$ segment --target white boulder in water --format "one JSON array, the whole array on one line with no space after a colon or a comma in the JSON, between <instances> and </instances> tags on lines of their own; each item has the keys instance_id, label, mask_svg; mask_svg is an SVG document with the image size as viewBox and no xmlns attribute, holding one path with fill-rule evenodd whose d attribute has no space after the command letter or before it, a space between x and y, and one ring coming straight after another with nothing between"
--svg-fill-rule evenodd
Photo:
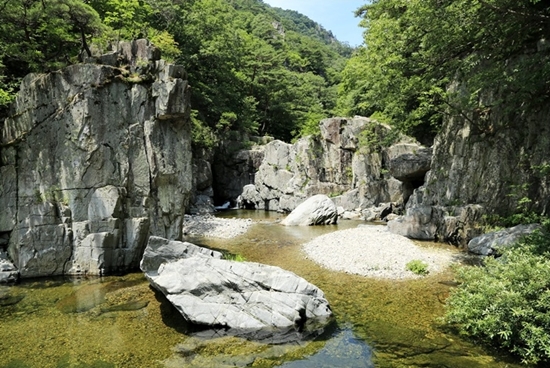
<instances>
[{"instance_id":1,"label":"white boulder in water","mask_svg":"<svg viewBox=\"0 0 550 368\"><path fill-rule=\"evenodd\" d=\"M299 334L308 334L308 328L318 328L320 323L325 324L332 313L330 307L321 290L295 274L277 267L249 262L240 262L220 259L222 254L192 244L151 237L140 266L152 286L161 291L183 316L186 320L195 324L221 329L232 329L229 333L255 338L269 338L280 340Z\"/></svg>"},{"instance_id":2,"label":"white boulder in water","mask_svg":"<svg viewBox=\"0 0 550 368\"><path fill-rule=\"evenodd\" d=\"M336 207L332 200L327 195L316 195L309 198L290 213L281 223L282 224L288 226L304 226L337 224L338 212Z\"/></svg>"}]
</instances>

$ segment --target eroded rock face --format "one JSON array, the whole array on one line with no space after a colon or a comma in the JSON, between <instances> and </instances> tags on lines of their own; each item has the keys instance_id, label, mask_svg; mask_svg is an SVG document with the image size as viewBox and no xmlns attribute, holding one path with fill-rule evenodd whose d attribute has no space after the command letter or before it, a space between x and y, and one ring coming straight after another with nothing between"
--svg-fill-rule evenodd
<instances>
[{"instance_id":1,"label":"eroded rock face","mask_svg":"<svg viewBox=\"0 0 550 368\"><path fill-rule=\"evenodd\" d=\"M429 163L429 149L421 146L412 139L404 136L392 146L380 149L361 147L360 136L367 129L377 136L383 136L389 133L390 128L363 117L349 118L331 118L320 121L321 137L306 137L291 145L280 141L273 141L266 145L263 160L256 174L253 186L247 184L239 199L242 207L288 212L292 211L301 203L313 195L322 194L330 196L338 207L342 207L346 211L359 211L385 203L395 202L397 208L403 205L416 186L420 185ZM390 174L393 166L396 173L402 174L400 181Z\"/></svg>"},{"instance_id":2,"label":"eroded rock face","mask_svg":"<svg viewBox=\"0 0 550 368\"><path fill-rule=\"evenodd\" d=\"M504 109L491 111L490 115L484 118L477 116L471 118L453 117L446 119L440 132L435 139L432 162L423 186L416 190L407 203L406 216L393 226L399 233L416 239L418 233L431 235L425 239L445 241L465 247L471 239L483 233L480 225L483 215L497 215L505 217L515 213L520 210L542 214L548 214L550 210L550 180L548 158L550 154L550 127L548 123L549 111L545 104L537 111L531 111L526 115ZM420 224L419 212L429 211L436 214L431 221L413 231L408 231L403 225Z\"/></svg>"},{"instance_id":3,"label":"eroded rock face","mask_svg":"<svg viewBox=\"0 0 550 368\"><path fill-rule=\"evenodd\" d=\"M309 198L298 206L281 222L282 225L289 226L300 226L327 225L336 224L338 219L338 212L334 203L331 199L324 195L316 195Z\"/></svg>"},{"instance_id":4,"label":"eroded rock face","mask_svg":"<svg viewBox=\"0 0 550 368\"><path fill-rule=\"evenodd\" d=\"M276 267L250 262L239 262L220 259L222 254L191 244L151 237L141 264L142 270L153 286L164 294L167 298L189 322L222 330L230 334L263 339L270 337L278 341L283 340L285 335L294 338L297 331L307 330L309 326L319 327L317 323L325 323L331 315L331 310L321 290L294 274Z\"/></svg>"},{"instance_id":5,"label":"eroded rock face","mask_svg":"<svg viewBox=\"0 0 550 368\"><path fill-rule=\"evenodd\" d=\"M185 72L181 66L171 65L159 59L159 51L143 39L128 43L120 43L117 51L50 74L31 74L24 79L9 116L1 127L0 154L0 238L6 239L9 256L24 277L66 274L99 274L136 267L149 234L178 239L181 235L181 225L191 190L191 151L189 113L189 91Z\"/></svg>"}]
</instances>

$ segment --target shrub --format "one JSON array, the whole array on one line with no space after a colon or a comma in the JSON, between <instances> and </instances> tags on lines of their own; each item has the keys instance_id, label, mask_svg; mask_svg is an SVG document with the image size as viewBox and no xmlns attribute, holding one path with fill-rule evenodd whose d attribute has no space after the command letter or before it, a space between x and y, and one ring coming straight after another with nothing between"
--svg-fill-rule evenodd
<instances>
[{"instance_id":1,"label":"shrub","mask_svg":"<svg viewBox=\"0 0 550 368\"><path fill-rule=\"evenodd\" d=\"M412 260L406 264L406 269L418 275L426 275L429 273L428 268L428 264L420 260Z\"/></svg>"},{"instance_id":2,"label":"shrub","mask_svg":"<svg viewBox=\"0 0 550 368\"><path fill-rule=\"evenodd\" d=\"M519 356L524 364L534 364L550 361L550 227L547 222L541 231L527 237L523 241L504 251L500 259L488 258L484 261L484 267L462 267L457 270L458 281L462 284L452 292L447 302L446 322L456 326L460 332L494 346L505 349Z\"/></svg>"},{"instance_id":3,"label":"shrub","mask_svg":"<svg viewBox=\"0 0 550 368\"><path fill-rule=\"evenodd\" d=\"M246 259L243 255L239 254L235 254L227 252L223 254L223 259L228 260L240 262L245 262L246 260Z\"/></svg>"}]
</instances>

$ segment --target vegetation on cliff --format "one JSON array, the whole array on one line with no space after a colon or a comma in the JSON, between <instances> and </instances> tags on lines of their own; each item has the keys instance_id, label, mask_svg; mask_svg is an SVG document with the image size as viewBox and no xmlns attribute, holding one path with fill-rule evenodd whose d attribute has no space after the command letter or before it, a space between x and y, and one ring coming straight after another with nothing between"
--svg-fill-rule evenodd
<instances>
[{"instance_id":1,"label":"vegetation on cliff","mask_svg":"<svg viewBox=\"0 0 550 368\"><path fill-rule=\"evenodd\" d=\"M211 144L219 134L233 130L257 134L270 134L287 141L310 125L331 114L336 104L337 88L346 59L351 53L351 48L337 41L331 33L299 13L270 7L259 0L194 0L190 1L154 0L36 0L22 1L4 1L0 6L0 109L5 108L16 92L21 78L30 72L48 72L78 61L93 53L95 48L104 48L120 40L147 37L163 51L163 57L186 66L193 91L192 101L196 143Z\"/></svg>"},{"instance_id":2,"label":"vegetation on cliff","mask_svg":"<svg viewBox=\"0 0 550 368\"><path fill-rule=\"evenodd\" d=\"M535 0L376 0L358 10L356 14L363 17L362 26L366 28L364 47L360 47L344 69L338 105L340 112L349 115L358 114L368 116L375 114L378 118L420 138L434 135L446 115L459 115L482 124L491 115L505 110L520 115L548 100L550 92L550 48L547 41L550 34L550 7L547 2Z\"/></svg>"}]
</instances>

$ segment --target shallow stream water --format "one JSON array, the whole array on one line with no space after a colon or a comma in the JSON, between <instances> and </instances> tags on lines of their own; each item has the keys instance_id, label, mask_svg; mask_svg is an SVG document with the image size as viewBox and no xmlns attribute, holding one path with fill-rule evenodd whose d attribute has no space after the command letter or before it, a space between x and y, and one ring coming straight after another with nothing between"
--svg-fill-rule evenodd
<instances>
[{"instance_id":1,"label":"shallow stream water","mask_svg":"<svg viewBox=\"0 0 550 368\"><path fill-rule=\"evenodd\" d=\"M206 238L186 238L191 242L242 255L248 260L279 266L300 275L323 290L333 309L335 320L314 340L278 345L254 342L234 337L199 338L163 296L152 289L141 273L117 276L76 280L66 279L46 279L25 281L15 286L0 286L0 367L236 367L401 367L514 367L519 366L508 359L498 356L456 336L439 322L444 312L444 301L454 284L451 271L410 281L387 281L329 271L306 259L299 245L327 232L358 226L359 222L347 221L337 226L286 228L275 223L278 215L262 212L226 212L224 216L251 217L257 222L245 235L229 240Z\"/></svg>"}]
</instances>

